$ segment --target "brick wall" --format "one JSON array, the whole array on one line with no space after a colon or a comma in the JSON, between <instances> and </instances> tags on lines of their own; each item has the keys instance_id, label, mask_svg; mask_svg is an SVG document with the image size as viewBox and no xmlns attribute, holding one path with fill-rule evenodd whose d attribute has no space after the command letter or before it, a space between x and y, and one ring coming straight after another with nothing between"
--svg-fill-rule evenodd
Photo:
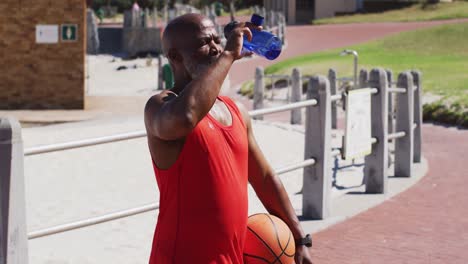
<instances>
[{"instance_id":1,"label":"brick wall","mask_svg":"<svg viewBox=\"0 0 468 264\"><path fill-rule=\"evenodd\" d=\"M0 109L84 109L85 60L85 0L0 0ZM36 28L36 24L78 24L77 42L61 42L59 36L59 43L53 44L36 44Z\"/></svg>"}]
</instances>

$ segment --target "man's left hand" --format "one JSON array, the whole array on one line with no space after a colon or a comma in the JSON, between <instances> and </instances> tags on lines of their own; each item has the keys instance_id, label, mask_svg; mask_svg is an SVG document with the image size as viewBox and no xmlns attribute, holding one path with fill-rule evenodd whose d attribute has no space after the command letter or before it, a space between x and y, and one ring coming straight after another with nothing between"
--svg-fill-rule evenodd
<instances>
[{"instance_id":1,"label":"man's left hand","mask_svg":"<svg viewBox=\"0 0 468 264\"><path fill-rule=\"evenodd\" d=\"M311 256L308 248L304 246L296 246L295 261L296 264L313 264Z\"/></svg>"}]
</instances>

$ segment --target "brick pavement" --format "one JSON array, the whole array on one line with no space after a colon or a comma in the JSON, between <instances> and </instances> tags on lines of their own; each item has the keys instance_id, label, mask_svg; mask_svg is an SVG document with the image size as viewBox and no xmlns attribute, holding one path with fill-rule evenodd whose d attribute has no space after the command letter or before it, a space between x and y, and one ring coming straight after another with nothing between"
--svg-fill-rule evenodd
<instances>
[{"instance_id":1,"label":"brick pavement","mask_svg":"<svg viewBox=\"0 0 468 264\"><path fill-rule=\"evenodd\" d=\"M349 220L336 225L319 233L314 236L315 243L312 252L314 262L322 264L331 263L437 263L464 264L468 263L468 196L466 192L468 185L466 178L467 174L465 165L468 146L468 131L427 124L423 126L424 146L424 156L428 159L429 167L429 172L422 180L406 191L378 206L360 214Z\"/></svg>"}]
</instances>

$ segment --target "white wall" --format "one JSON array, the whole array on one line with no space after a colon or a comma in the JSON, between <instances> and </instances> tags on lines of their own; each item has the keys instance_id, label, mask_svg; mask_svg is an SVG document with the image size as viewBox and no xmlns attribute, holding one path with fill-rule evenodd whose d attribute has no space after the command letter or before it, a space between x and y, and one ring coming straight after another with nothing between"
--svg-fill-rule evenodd
<instances>
[{"instance_id":1,"label":"white wall","mask_svg":"<svg viewBox=\"0 0 468 264\"><path fill-rule=\"evenodd\" d=\"M315 18L317 19L321 18L332 17L334 16L336 12L354 12L356 9L356 4L357 6L356 0L316 0L315 13Z\"/></svg>"}]
</instances>

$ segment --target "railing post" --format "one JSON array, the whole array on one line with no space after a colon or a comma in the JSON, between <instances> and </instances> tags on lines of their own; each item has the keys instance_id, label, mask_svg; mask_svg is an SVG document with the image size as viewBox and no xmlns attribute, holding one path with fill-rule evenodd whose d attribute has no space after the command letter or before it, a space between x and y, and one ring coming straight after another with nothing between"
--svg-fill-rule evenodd
<instances>
[{"instance_id":1,"label":"railing post","mask_svg":"<svg viewBox=\"0 0 468 264\"><path fill-rule=\"evenodd\" d=\"M388 132L391 133L395 133L394 118L394 94L389 92L388 97ZM392 87L393 79L393 74L392 70L387 69L386 71L388 84L388 87Z\"/></svg>"},{"instance_id":2,"label":"railing post","mask_svg":"<svg viewBox=\"0 0 468 264\"><path fill-rule=\"evenodd\" d=\"M322 76L314 76L309 81L307 95L307 99L316 99L319 105L307 107L306 112L305 137L305 159L314 158L316 162L314 166L304 168L303 185L303 208L302 216L311 219L323 219L328 217L329 213L329 197L331 190L330 168L331 150L331 103L330 86L328 80Z\"/></svg>"},{"instance_id":3,"label":"railing post","mask_svg":"<svg viewBox=\"0 0 468 264\"><path fill-rule=\"evenodd\" d=\"M365 69L361 69L359 75L359 85L358 87L362 88L366 88L368 86L369 76L368 71Z\"/></svg>"},{"instance_id":4,"label":"railing post","mask_svg":"<svg viewBox=\"0 0 468 264\"><path fill-rule=\"evenodd\" d=\"M337 84L336 77L337 75L335 70L333 69L329 69L328 76L329 81L330 85L330 89L331 95L336 95L337 93ZM337 129L337 103L338 102L334 101L331 106L331 125L332 129Z\"/></svg>"},{"instance_id":5,"label":"railing post","mask_svg":"<svg viewBox=\"0 0 468 264\"><path fill-rule=\"evenodd\" d=\"M253 102L253 106L254 110L258 109L262 109L264 106L263 102L264 96L264 72L262 67L257 67L256 69L255 76L254 93ZM263 120L263 116L258 116L260 117L254 117L254 119L261 120Z\"/></svg>"},{"instance_id":6,"label":"railing post","mask_svg":"<svg viewBox=\"0 0 468 264\"><path fill-rule=\"evenodd\" d=\"M20 125L17 121L11 118L2 118L0 121L0 264L28 264L28 246L26 224L25 196L24 187L23 158L23 150Z\"/></svg>"},{"instance_id":7,"label":"railing post","mask_svg":"<svg viewBox=\"0 0 468 264\"><path fill-rule=\"evenodd\" d=\"M371 133L372 137L376 138L377 142L372 145L372 150L371 154L365 157L365 161L364 176L366 188L366 193L387 193L388 159L388 150L387 129L388 121L387 117L388 113L387 98L388 94L387 90L388 86L387 82L386 73L383 69L373 69L370 73L368 84L371 88L377 88L378 93L371 96Z\"/></svg>"},{"instance_id":8,"label":"railing post","mask_svg":"<svg viewBox=\"0 0 468 264\"><path fill-rule=\"evenodd\" d=\"M299 69L295 68L294 68L292 72L292 93L291 98L293 103L301 101L302 93L302 84L301 73ZM301 124L302 122L302 109L295 109L291 111L291 124Z\"/></svg>"},{"instance_id":9,"label":"railing post","mask_svg":"<svg viewBox=\"0 0 468 264\"><path fill-rule=\"evenodd\" d=\"M163 55L160 54L158 57L158 90L164 90L163 83L163 72L162 68L163 64Z\"/></svg>"},{"instance_id":10,"label":"railing post","mask_svg":"<svg viewBox=\"0 0 468 264\"><path fill-rule=\"evenodd\" d=\"M413 130L414 116L414 102L413 79L410 72L404 72L399 74L397 87L406 88L406 93L399 93L397 97L396 128L397 132L403 131L407 134L404 137L396 139L395 144L395 177L412 177L412 170L414 146L414 134Z\"/></svg>"},{"instance_id":11,"label":"railing post","mask_svg":"<svg viewBox=\"0 0 468 264\"><path fill-rule=\"evenodd\" d=\"M422 88L421 73L418 71L412 71L412 73L414 84L417 88L414 94L414 122L416 125L414 132L414 155L413 162L417 163L421 163L422 149L422 102L421 98L422 92Z\"/></svg>"}]
</instances>

